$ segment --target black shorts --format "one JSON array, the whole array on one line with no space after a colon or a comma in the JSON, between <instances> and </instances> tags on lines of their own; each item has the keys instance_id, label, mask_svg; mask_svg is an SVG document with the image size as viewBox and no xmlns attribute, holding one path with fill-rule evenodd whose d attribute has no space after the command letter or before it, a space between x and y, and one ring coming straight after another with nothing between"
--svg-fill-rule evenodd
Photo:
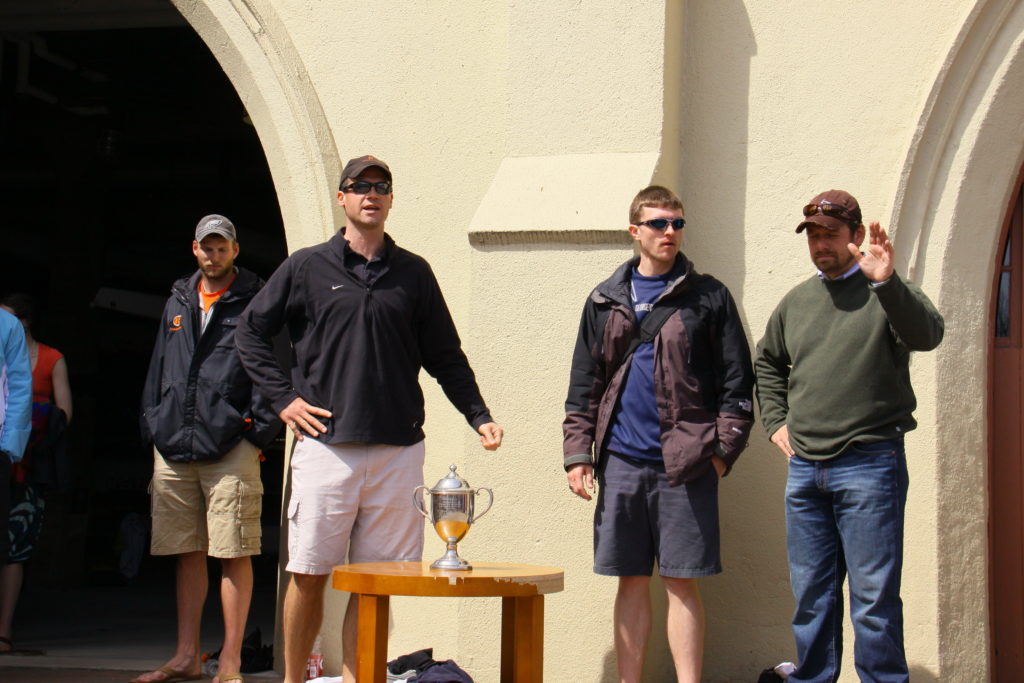
<instances>
[{"instance_id":1,"label":"black shorts","mask_svg":"<svg viewBox=\"0 0 1024 683\"><path fill-rule=\"evenodd\" d=\"M696 578L721 573L718 503L718 476L713 467L698 479L670 488L662 463L645 463L608 453L598 473L599 491L594 524L594 570L597 574L613 576L651 576L655 560L662 576L678 578Z\"/></svg>"}]
</instances>

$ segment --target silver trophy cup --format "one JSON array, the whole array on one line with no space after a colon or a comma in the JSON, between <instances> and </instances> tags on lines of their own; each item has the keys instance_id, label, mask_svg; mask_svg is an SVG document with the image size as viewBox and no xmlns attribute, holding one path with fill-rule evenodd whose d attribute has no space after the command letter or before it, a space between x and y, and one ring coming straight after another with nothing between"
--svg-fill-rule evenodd
<instances>
[{"instance_id":1,"label":"silver trophy cup","mask_svg":"<svg viewBox=\"0 0 1024 683\"><path fill-rule=\"evenodd\" d=\"M446 554L429 565L431 569L462 570L472 569L470 563L460 557L457 552L457 544L466 534L471 526L490 509L493 503L493 491L489 488L483 487L474 489L456 473L456 465L452 464L448 475L439 480L434 488L428 489L424 486L415 487L413 494L413 501L417 510L430 521L437 533L447 545ZM489 497L486 509L478 513L475 512L475 497L485 491ZM430 513L425 509L420 490L425 490L430 496Z\"/></svg>"}]
</instances>

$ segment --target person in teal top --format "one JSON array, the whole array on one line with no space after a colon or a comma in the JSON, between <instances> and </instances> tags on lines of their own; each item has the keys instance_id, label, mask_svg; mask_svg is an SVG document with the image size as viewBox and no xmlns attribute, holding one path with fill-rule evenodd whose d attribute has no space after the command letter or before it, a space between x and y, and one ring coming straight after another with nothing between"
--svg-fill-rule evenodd
<instances>
[{"instance_id":1,"label":"person in teal top","mask_svg":"<svg viewBox=\"0 0 1024 683\"><path fill-rule=\"evenodd\" d=\"M31 430L31 407L32 397L31 371L24 330L19 320L7 311L0 309L0 531L0 566L6 563L8 552L7 525L10 503L10 470L12 463L21 461Z\"/></svg>"},{"instance_id":2,"label":"person in teal top","mask_svg":"<svg viewBox=\"0 0 1024 683\"><path fill-rule=\"evenodd\" d=\"M817 195L805 207L797 232L804 232L817 274L792 289L773 312L756 352L757 395L763 424L773 444L789 459L786 498L787 542L792 589L797 603L792 623L800 666L787 679L793 682L838 680L842 652L843 582L849 578L850 608L855 637L855 663L860 679L883 682L909 680L903 641L901 586L904 518L908 479L903 437L917 425L912 413L917 406L909 375L910 352L932 350L943 340L944 319L921 289L895 273L893 245L877 221L865 230L858 201L842 190L831 190ZM868 235L870 240L864 253L859 249Z\"/></svg>"}]
</instances>

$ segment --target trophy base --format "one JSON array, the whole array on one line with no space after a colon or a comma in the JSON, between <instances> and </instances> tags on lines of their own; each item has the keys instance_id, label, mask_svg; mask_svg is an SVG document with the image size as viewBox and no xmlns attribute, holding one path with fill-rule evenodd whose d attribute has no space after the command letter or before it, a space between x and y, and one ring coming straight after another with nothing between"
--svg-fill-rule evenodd
<instances>
[{"instance_id":1,"label":"trophy base","mask_svg":"<svg viewBox=\"0 0 1024 683\"><path fill-rule=\"evenodd\" d=\"M458 556L454 543L450 543L446 554L442 557L436 560L430 565L430 569L449 570L472 570L472 564Z\"/></svg>"},{"instance_id":2,"label":"trophy base","mask_svg":"<svg viewBox=\"0 0 1024 683\"><path fill-rule=\"evenodd\" d=\"M435 561L430 565L430 569L449 570L471 570L472 566L469 562L461 558L457 558L453 560L445 556Z\"/></svg>"}]
</instances>

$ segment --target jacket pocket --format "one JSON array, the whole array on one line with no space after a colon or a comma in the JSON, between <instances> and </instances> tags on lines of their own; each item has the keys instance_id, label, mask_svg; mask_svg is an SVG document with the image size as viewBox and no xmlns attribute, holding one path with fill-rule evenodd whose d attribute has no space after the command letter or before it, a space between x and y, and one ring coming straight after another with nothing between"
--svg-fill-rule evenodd
<instances>
[{"instance_id":1,"label":"jacket pocket","mask_svg":"<svg viewBox=\"0 0 1024 683\"><path fill-rule=\"evenodd\" d=\"M196 393L197 432L196 436L203 439L203 443L195 449L207 457L220 457L232 449L238 442L246 427L244 416L232 399L230 387L223 384L203 381Z\"/></svg>"},{"instance_id":2,"label":"jacket pocket","mask_svg":"<svg viewBox=\"0 0 1024 683\"><path fill-rule=\"evenodd\" d=\"M169 382L162 387L159 405L150 408L145 415L155 446L160 453L166 456L176 455L183 451L182 436L184 425L184 409L182 399L182 384L177 382Z\"/></svg>"},{"instance_id":3,"label":"jacket pocket","mask_svg":"<svg viewBox=\"0 0 1024 683\"><path fill-rule=\"evenodd\" d=\"M689 410L683 412L662 437L666 471L670 481L674 485L697 478L705 472L710 463L717 441L716 415L702 410Z\"/></svg>"}]
</instances>

